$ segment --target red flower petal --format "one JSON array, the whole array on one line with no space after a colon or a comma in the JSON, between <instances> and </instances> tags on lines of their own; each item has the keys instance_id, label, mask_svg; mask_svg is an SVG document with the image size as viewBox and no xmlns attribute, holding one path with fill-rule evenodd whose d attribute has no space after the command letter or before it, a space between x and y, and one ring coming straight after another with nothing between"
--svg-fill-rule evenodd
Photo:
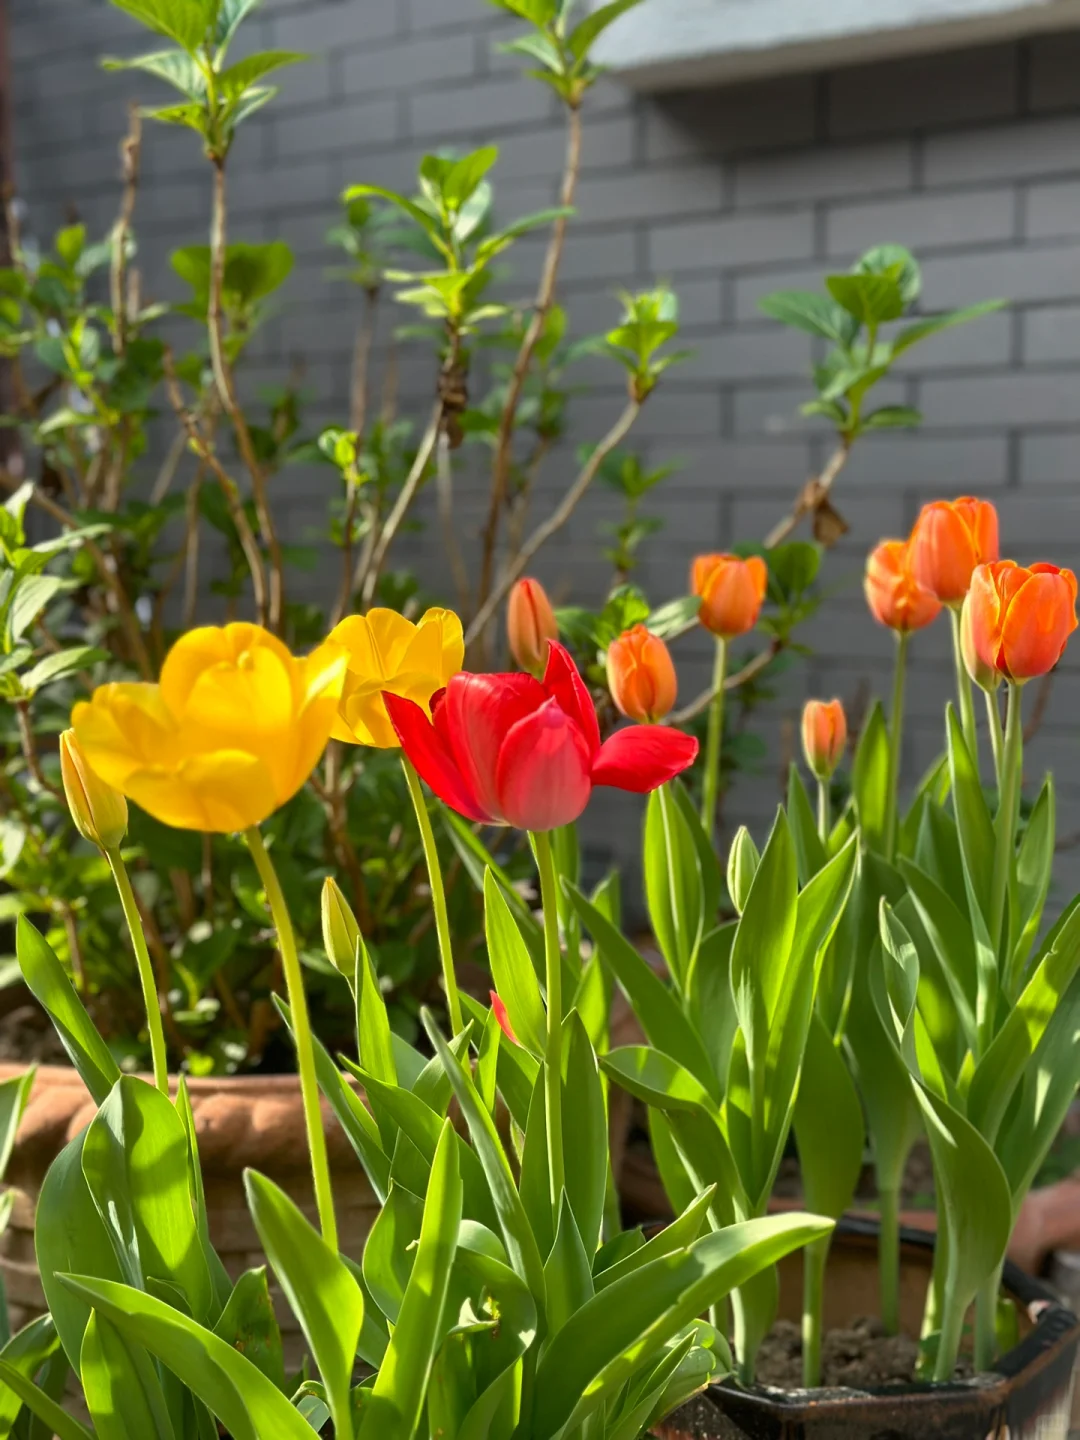
<instances>
[{"instance_id":1,"label":"red flower petal","mask_svg":"<svg viewBox=\"0 0 1080 1440\"><path fill-rule=\"evenodd\" d=\"M450 750L439 732L418 705L406 698L383 692L388 714L406 755L422 778L445 803L468 819L482 823L491 823L495 817L484 809L461 773Z\"/></svg>"},{"instance_id":2,"label":"red flower petal","mask_svg":"<svg viewBox=\"0 0 1080 1440\"><path fill-rule=\"evenodd\" d=\"M649 793L687 769L695 760L699 748L697 740L672 727L652 725L636 725L617 731L602 745L592 767L592 784L615 787L635 793Z\"/></svg>"},{"instance_id":3,"label":"red flower petal","mask_svg":"<svg viewBox=\"0 0 1080 1440\"><path fill-rule=\"evenodd\" d=\"M581 730L553 698L513 726L503 742L498 758L497 781L500 814L512 825L525 830L540 831L556 828L576 820L586 807L591 793L590 758Z\"/></svg>"},{"instance_id":4,"label":"red flower petal","mask_svg":"<svg viewBox=\"0 0 1080 1440\"><path fill-rule=\"evenodd\" d=\"M579 726L585 740L590 757L594 757L600 747L600 734L595 708L587 687L569 653L558 641L550 640L549 645L548 660L542 684L546 694L557 701L565 714Z\"/></svg>"},{"instance_id":5,"label":"red flower petal","mask_svg":"<svg viewBox=\"0 0 1080 1440\"><path fill-rule=\"evenodd\" d=\"M510 1021L506 1005L496 991L492 990L489 993L492 1010L500 1027L508 1039L515 1044L520 1044L517 1038Z\"/></svg>"},{"instance_id":6,"label":"red flower petal","mask_svg":"<svg viewBox=\"0 0 1080 1440\"><path fill-rule=\"evenodd\" d=\"M545 694L539 682L528 674L475 674L462 672L451 678L444 698L434 715L435 725L469 788L489 815L502 818L496 776L499 750L507 734L514 724L544 704Z\"/></svg>"}]
</instances>

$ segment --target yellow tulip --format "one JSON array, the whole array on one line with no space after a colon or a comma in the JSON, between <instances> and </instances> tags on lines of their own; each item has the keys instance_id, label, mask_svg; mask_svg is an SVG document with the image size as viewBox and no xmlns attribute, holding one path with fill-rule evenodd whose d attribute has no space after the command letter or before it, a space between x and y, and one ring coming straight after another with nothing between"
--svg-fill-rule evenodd
<instances>
[{"instance_id":1,"label":"yellow tulip","mask_svg":"<svg viewBox=\"0 0 1080 1440\"><path fill-rule=\"evenodd\" d=\"M260 626L241 623L196 629L182 636L166 657L159 684L113 683L97 688L90 701L76 705L71 719L80 746L94 772L162 822L180 828L227 833L257 825L294 795L309 777L329 738L341 692L346 658L339 646L324 644L307 658L294 657L283 643Z\"/></svg>"},{"instance_id":2,"label":"yellow tulip","mask_svg":"<svg viewBox=\"0 0 1080 1440\"><path fill-rule=\"evenodd\" d=\"M128 813L126 801L119 791L103 782L86 761L73 731L69 729L60 735L60 756L63 787L74 824L83 837L106 852L115 849L124 838L128 827Z\"/></svg>"},{"instance_id":3,"label":"yellow tulip","mask_svg":"<svg viewBox=\"0 0 1080 1440\"><path fill-rule=\"evenodd\" d=\"M327 640L342 647L349 657L333 738L380 748L397 748L399 743L382 699L384 690L410 699L428 711L432 694L443 688L462 667L464 652L462 625L457 615L445 609L430 608L416 624L391 609L375 608L363 616L349 616L338 624Z\"/></svg>"}]
</instances>

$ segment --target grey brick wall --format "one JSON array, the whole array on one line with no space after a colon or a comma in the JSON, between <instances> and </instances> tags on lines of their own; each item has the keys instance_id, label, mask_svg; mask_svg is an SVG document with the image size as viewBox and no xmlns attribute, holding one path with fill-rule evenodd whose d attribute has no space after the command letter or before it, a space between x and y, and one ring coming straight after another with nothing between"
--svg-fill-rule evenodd
<instances>
[{"instance_id":1,"label":"grey brick wall","mask_svg":"<svg viewBox=\"0 0 1080 1440\"><path fill-rule=\"evenodd\" d=\"M946 307L1000 294L1014 302L1009 311L914 351L887 399L920 406L926 421L919 435L886 435L863 442L842 479L837 499L852 529L826 563L828 598L806 634L815 654L788 676L765 722L771 751L761 776L740 780L729 815L763 823L778 796L777 775L803 695L885 687L891 648L866 615L858 584L865 551L878 537L907 529L924 498L974 489L999 504L1006 547L1018 556L1080 565L1080 37L1078 33L722 89L640 98L605 80L589 101L580 210L567 251L563 297L581 331L615 318L614 287L670 278L683 297L686 337L697 353L650 402L638 435L649 460L682 459L660 502L668 527L648 553L641 580L659 596L680 591L692 552L764 533L828 451L828 435L798 416L811 345L762 319L755 304L771 288L815 283L871 243L890 239L916 247L925 265L927 307ZM285 305L254 355L256 378L269 380L302 355L312 393L311 422L343 419L355 300L323 279L332 257L322 242L343 184L362 179L406 188L424 148L497 139L503 152L495 177L503 216L553 201L564 143L556 104L543 88L515 80L516 62L492 49L515 28L480 0L267 0L253 41L315 52L312 64L286 74L280 99L246 127L233 159L233 236L288 239L298 254ZM35 228L45 234L73 208L98 227L108 224L115 198L115 146L128 93L150 97L153 85L95 71L95 53L130 53L140 41L129 21L98 0L12 0L17 176ZM168 249L199 237L207 217L206 174L188 134L159 129L148 134L140 230L150 291L173 296ZM1073 648L1047 721L1030 752L1029 774L1052 764L1060 781L1062 831L1080 830L1080 741L1073 719L1080 690L1080 648ZM950 666L945 624L918 639L905 768L912 775L935 754ZM538 570L559 596L598 597L607 578L596 559L595 529L614 512L611 496L597 492ZM575 443L594 438L619 405L619 378L591 368L599 386L575 404ZM288 517L294 534L317 518L325 496L314 480L296 485ZM403 364L403 396L419 405L431 387L430 365L419 355ZM704 684L707 647L691 639L681 650L685 694ZM618 831L628 806L617 800L596 812L594 840ZM550 468L539 503L549 503L569 474L569 445ZM437 535L430 530L414 547L427 575L441 574ZM478 493L466 474L458 492L463 523L475 531ZM522 285L539 264L540 246L521 246ZM1079 869L1063 855L1062 883Z\"/></svg>"}]
</instances>

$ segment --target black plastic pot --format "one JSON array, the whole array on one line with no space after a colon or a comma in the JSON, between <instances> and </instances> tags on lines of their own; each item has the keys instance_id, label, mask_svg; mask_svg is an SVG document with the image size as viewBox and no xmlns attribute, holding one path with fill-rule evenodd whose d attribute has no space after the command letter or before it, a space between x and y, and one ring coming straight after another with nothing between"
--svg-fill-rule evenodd
<instances>
[{"instance_id":1,"label":"black plastic pot","mask_svg":"<svg viewBox=\"0 0 1080 1440\"><path fill-rule=\"evenodd\" d=\"M1080 1322L1046 1286L1007 1263L1003 1279L1004 1288L1017 1303L1029 1327L1018 1345L999 1359L992 1372L966 1381L896 1385L868 1390L824 1389L785 1392L764 1387L743 1388L731 1381L713 1386L684 1411L676 1412L657 1433L664 1440L1066 1440L1070 1427L1074 1369L1080 1337ZM877 1221L845 1218L838 1226L832 1249L847 1260L861 1250L868 1275L876 1270ZM921 1271L923 1294L933 1251L934 1235L905 1229L902 1233L905 1279L910 1291ZM921 1297L911 1293L910 1300L921 1306Z\"/></svg>"}]
</instances>

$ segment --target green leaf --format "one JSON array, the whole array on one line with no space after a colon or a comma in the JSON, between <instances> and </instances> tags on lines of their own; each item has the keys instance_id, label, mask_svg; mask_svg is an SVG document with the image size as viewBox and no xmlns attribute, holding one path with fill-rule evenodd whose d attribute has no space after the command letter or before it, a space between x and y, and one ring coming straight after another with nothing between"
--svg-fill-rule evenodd
<instances>
[{"instance_id":1,"label":"green leaf","mask_svg":"<svg viewBox=\"0 0 1080 1440\"><path fill-rule=\"evenodd\" d=\"M911 407L901 406L886 406L869 413L863 417L860 423L860 429L864 431L897 428L917 428L922 422L922 415L920 411Z\"/></svg>"},{"instance_id":2,"label":"green leaf","mask_svg":"<svg viewBox=\"0 0 1080 1440\"><path fill-rule=\"evenodd\" d=\"M623 14L639 4L642 0L609 0L611 2L600 6L579 23L567 38L567 44L576 62L580 62L585 59L596 39L615 21Z\"/></svg>"},{"instance_id":3,"label":"green leaf","mask_svg":"<svg viewBox=\"0 0 1080 1440\"><path fill-rule=\"evenodd\" d=\"M137 1436L153 1437L157 1440L174 1440L175 1434L158 1374L146 1351L138 1343L130 1348L118 1331L103 1317L95 1312L91 1316L84 1335L79 1372L85 1398L98 1440L133 1440Z\"/></svg>"},{"instance_id":4,"label":"green leaf","mask_svg":"<svg viewBox=\"0 0 1080 1440\"><path fill-rule=\"evenodd\" d=\"M7 616L7 630L9 642L13 643L19 640L51 601L59 594L70 588L69 582L59 577L48 575L32 575L18 582Z\"/></svg>"},{"instance_id":5,"label":"green leaf","mask_svg":"<svg viewBox=\"0 0 1080 1440\"><path fill-rule=\"evenodd\" d=\"M1052 783L1048 777L1029 816L1019 848L1016 864L1016 903L1010 909L1011 953L1008 970L1009 977L1022 978L1027 960L1038 931L1052 876L1056 832L1055 797Z\"/></svg>"},{"instance_id":6,"label":"green leaf","mask_svg":"<svg viewBox=\"0 0 1080 1440\"><path fill-rule=\"evenodd\" d=\"M620 1259L599 1271L596 1276L596 1289L603 1289L650 1264L655 1260L687 1248L698 1239L708 1223L708 1211L714 1197L714 1187L710 1187L695 1198L674 1221L660 1229L654 1237ZM641 1232L623 1232L624 1236Z\"/></svg>"},{"instance_id":7,"label":"green leaf","mask_svg":"<svg viewBox=\"0 0 1080 1440\"><path fill-rule=\"evenodd\" d=\"M926 338L985 315L999 311L1009 303L1004 300L992 300L917 321L899 332L892 344L892 353L894 358L912 346Z\"/></svg>"},{"instance_id":8,"label":"green leaf","mask_svg":"<svg viewBox=\"0 0 1080 1440\"><path fill-rule=\"evenodd\" d=\"M595 1054L579 1015L573 1010L564 1023L563 1136L566 1192L581 1240L591 1257L600 1245L609 1168L607 1111Z\"/></svg>"},{"instance_id":9,"label":"green leaf","mask_svg":"<svg viewBox=\"0 0 1080 1440\"><path fill-rule=\"evenodd\" d=\"M357 946L355 989L358 1035L358 1052L362 1065L377 1078L390 1085L398 1083L388 1013L371 957L361 936Z\"/></svg>"},{"instance_id":10,"label":"green leaf","mask_svg":"<svg viewBox=\"0 0 1080 1440\"><path fill-rule=\"evenodd\" d=\"M809 1030L793 1120L802 1177L804 1202L812 1213L839 1218L850 1205L862 1170L864 1146L864 1127L861 1101L847 1066L820 1018L814 1016Z\"/></svg>"},{"instance_id":11,"label":"green leaf","mask_svg":"<svg viewBox=\"0 0 1080 1440\"><path fill-rule=\"evenodd\" d=\"M920 267L911 252L904 246L893 244L882 244L870 248L860 257L852 268L852 274L887 275L896 282L905 306L912 304L917 300L921 292L922 279Z\"/></svg>"},{"instance_id":12,"label":"green leaf","mask_svg":"<svg viewBox=\"0 0 1080 1440\"><path fill-rule=\"evenodd\" d=\"M260 1266L245 1271L240 1275L214 1328L214 1334L245 1355L280 1390L285 1391L285 1379L282 1340L267 1281L266 1266Z\"/></svg>"},{"instance_id":13,"label":"green leaf","mask_svg":"<svg viewBox=\"0 0 1080 1440\"><path fill-rule=\"evenodd\" d=\"M79 223L68 226L59 231L54 239L54 247L60 259L69 267L74 267L84 249L86 238L86 225Z\"/></svg>"},{"instance_id":14,"label":"green leaf","mask_svg":"<svg viewBox=\"0 0 1080 1440\"><path fill-rule=\"evenodd\" d=\"M825 282L829 293L846 311L865 325L874 325L896 319L904 313L904 301L897 281L886 274L828 275Z\"/></svg>"},{"instance_id":15,"label":"green leaf","mask_svg":"<svg viewBox=\"0 0 1080 1440\"><path fill-rule=\"evenodd\" d=\"M73 1273L63 1277L64 1284L87 1305L106 1317L129 1343L143 1346L190 1389L224 1425L235 1440L311 1440L311 1429L293 1406L259 1369L230 1345L180 1311L153 1296L126 1285Z\"/></svg>"},{"instance_id":16,"label":"green leaf","mask_svg":"<svg viewBox=\"0 0 1080 1440\"><path fill-rule=\"evenodd\" d=\"M415 1258L398 1321L364 1409L358 1440L412 1440L425 1403L428 1379L440 1336L442 1316L461 1220L462 1190L452 1123L446 1120L433 1166Z\"/></svg>"},{"instance_id":17,"label":"green leaf","mask_svg":"<svg viewBox=\"0 0 1080 1440\"><path fill-rule=\"evenodd\" d=\"M120 1076L120 1071L108 1048L94 1027L62 965L44 939L25 917L20 915L17 926L16 950L23 977L34 996L47 1012L67 1053L95 1102L100 1105L106 1100Z\"/></svg>"},{"instance_id":18,"label":"green leaf","mask_svg":"<svg viewBox=\"0 0 1080 1440\"><path fill-rule=\"evenodd\" d=\"M25 1073L0 1083L0 1180L4 1177L14 1146L19 1126L31 1094L37 1069L36 1064L30 1066Z\"/></svg>"},{"instance_id":19,"label":"green leaf","mask_svg":"<svg viewBox=\"0 0 1080 1440\"><path fill-rule=\"evenodd\" d=\"M970 921L941 887L913 862L900 858L899 866L924 929L936 952L967 1047L973 1051L977 1048L976 1013L978 985L977 960Z\"/></svg>"},{"instance_id":20,"label":"green leaf","mask_svg":"<svg viewBox=\"0 0 1080 1440\"><path fill-rule=\"evenodd\" d=\"M854 328L850 318L844 310L827 297L812 292L798 291L778 291L759 299L758 307L764 314L786 325L847 346L854 337Z\"/></svg>"},{"instance_id":21,"label":"green leaf","mask_svg":"<svg viewBox=\"0 0 1080 1440\"><path fill-rule=\"evenodd\" d=\"M396 1325L412 1268L423 1219L423 1200L400 1185L394 1183L375 1220L364 1247L362 1270L364 1282L373 1300L390 1323Z\"/></svg>"},{"instance_id":22,"label":"green leaf","mask_svg":"<svg viewBox=\"0 0 1080 1440\"><path fill-rule=\"evenodd\" d=\"M224 71L218 77L220 92L226 99L235 99L241 96L257 81L265 75L283 67L306 61L309 57L305 53L279 50L272 50L257 53L247 57Z\"/></svg>"},{"instance_id":23,"label":"green leaf","mask_svg":"<svg viewBox=\"0 0 1080 1440\"><path fill-rule=\"evenodd\" d=\"M873 851L882 852L885 847L886 801L888 782L888 731L880 702L875 701L864 725L856 750L852 771L852 787L861 835L864 843Z\"/></svg>"},{"instance_id":24,"label":"green leaf","mask_svg":"<svg viewBox=\"0 0 1080 1440\"><path fill-rule=\"evenodd\" d=\"M692 831L668 788L663 786L649 794L645 819L643 864L647 902L653 930L677 987L682 991L704 927L704 897L700 862Z\"/></svg>"},{"instance_id":25,"label":"green leaf","mask_svg":"<svg viewBox=\"0 0 1080 1440\"><path fill-rule=\"evenodd\" d=\"M109 658L109 652L95 646L89 645L71 648L48 655L21 676L21 684L29 694L33 694L44 685Z\"/></svg>"},{"instance_id":26,"label":"green leaf","mask_svg":"<svg viewBox=\"0 0 1080 1440\"><path fill-rule=\"evenodd\" d=\"M731 956L731 987L751 1066L763 1065L767 1027L776 1007L794 941L798 892L797 864L788 821L781 808L761 858L735 936Z\"/></svg>"},{"instance_id":27,"label":"green leaf","mask_svg":"<svg viewBox=\"0 0 1080 1440\"><path fill-rule=\"evenodd\" d=\"M663 1257L606 1288L580 1309L552 1340L537 1367L533 1440L547 1440L573 1429L632 1377L637 1368L708 1307L766 1267L807 1242L831 1233L831 1222L796 1214L753 1220L704 1236L685 1250Z\"/></svg>"},{"instance_id":28,"label":"green leaf","mask_svg":"<svg viewBox=\"0 0 1080 1440\"><path fill-rule=\"evenodd\" d=\"M545 1054L546 1014L535 969L527 946L505 900L502 889L490 868L486 868L484 879L485 925L489 961L496 991L506 1006L512 1028L519 1041L539 1059Z\"/></svg>"},{"instance_id":29,"label":"green leaf","mask_svg":"<svg viewBox=\"0 0 1080 1440\"><path fill-rule=\"evenodd\" d=\"M130 15L148 28L172 40L188 52L195 52L205 39L207 28L206 7L197 0L112 0L113 4Z\"/></svg>"},{"instance_id":30,"label":"green leaf","mask_svg":"<svg viewBox=\"0 0 1080 1440\"><path fill-rule=\"evenodd\" d=\"M818 832L813 810L797 765L793 762L789 769L787 812L798 863L799 881L805 885L824 866L827 856Z\"/></svg>"},{"instance_id":31,"label":"green leaf","mask_svg":"<svg viewBox=\"0 0 1080 1440\"><path fill-rule=\"evenodd\" d=\"M206 93L205 76L192 56L182 49L174 49L155 52L128 59L107 57L101 61L103 68L109 71L136 69L152 75L172 85L192 101L200 104L205 101Z\"/></svg>"},{"instance_id":32,"label":"green leaf","mask_svg":"<svg viewBox=\"0 0 1080 1440\"><path fill-rule=\"evenodd\" d=\"M594 1295L594 1286L588 1256L576 1223L573 1210L564 1190L554 1242L545 1265L547 1304L546 1317L549 1337L557 1333Z\"/></svg>"},{"instance_id":33,"label":"green leaf","mask_svg":"<svg viewBox=\"0 0 1080 1440\"><path fill-rule=\"evenodd\" d=\"M564 65L563 57L558 46L545 32L534 32L518 37L513 41L499 44L497 48L501 53L521 55L537 62L553 73L560 74Z\"/></svg>"},{"instance_id":34,"label":"green leaf","mask_svg":"<svg viewBox=\"0 0 1080 1440\"><path fill-rule=\"evenodd\" d=\"M261 0L218 0L214 26L214 39L219 47L227 47L231 41L243 19L259 4Z\"/></svg>"},{"instance_id":35,"label":"green leaf","mask_svg":"<svg viewBox=\"0 0 1080 1440\"><path fill-rule=\"evenodd\" d=\"M990 911L990 889L994 865L995 842L994 829L981 783L977 764L967 747L959 721L950 702L947 713L948 747L952 794L964 871L971 895L987 924Z\"/></svg>"},{"instance_id":36,"label":"green leaf","mask_svg":"<svg viewBox=\"0 0 1080 1440\"><path fill-rule=\"evenodd\" d=\"M328 1404L338 1433L346 1433L350 1423L352 1374L363 1322L363 1296L351 1272L281 1189L255 1171L246 1170L244 1180L249 1207L265 1253L311 1349L326 1391Z\"/></svg>"},{"instance_id":37,"label":"green leaf","mask_svg":"<svg viewBox=\"0 0 1080 1440\"><path fill-rule=\"evenodd\" d=\"M71 1416L28 1377L6 1360L0 1357L0 1381L21 1398L25 1405L49 1427L56 1440L94 1440L94 1434Z\"/></svg>"}]
</instances>

